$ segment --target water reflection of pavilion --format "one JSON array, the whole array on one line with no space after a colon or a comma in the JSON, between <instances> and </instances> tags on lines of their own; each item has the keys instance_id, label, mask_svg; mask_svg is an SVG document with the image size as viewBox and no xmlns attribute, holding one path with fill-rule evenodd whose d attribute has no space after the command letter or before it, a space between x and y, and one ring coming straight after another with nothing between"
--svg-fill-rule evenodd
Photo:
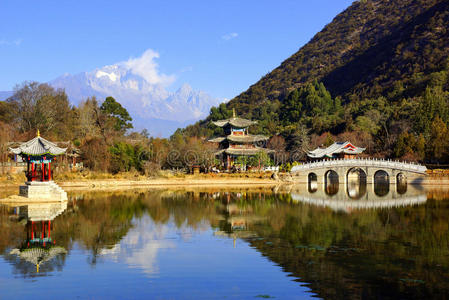
<instances>
[{"instance_id":1,"label":"water reflection of pavilion","mask_svg":"<svg viewBox=\"0 0 449 300\"><path fill-rule=\"evenodd\" d=\"M46 203L35 203L18 206L13 206L15 214L21 219L26 220L26 239L19 247L12 250L9 254L18 256L22 260L30 263L36 266L36 272L39 272L39 267L44 263L48 262L61 255L67 253L66 249L56 245L56 241L51 237L51 233L54 228L52 221L53 220L67 209L67 201L62 202Z\"/></svg>"},{"instance_id":2,"label":"water reflection of pavilion","mask_svg":"<svg viewBox=\"0 0 449 300\"><path fill-rule=\"evenodd\" d=\"M221 236L234 239L234 247L236 238L249 238L257 236L255 232L251 230L251 225L252 225L266 219L256 215L253 210L252 206L248 205L242 205L237 202L245 196L243 193L225 193L224 197L222 201L224 205L221 213L224 217L220 223L220 230L214 232L214 236Z\"/></svg>"}]
</instances>

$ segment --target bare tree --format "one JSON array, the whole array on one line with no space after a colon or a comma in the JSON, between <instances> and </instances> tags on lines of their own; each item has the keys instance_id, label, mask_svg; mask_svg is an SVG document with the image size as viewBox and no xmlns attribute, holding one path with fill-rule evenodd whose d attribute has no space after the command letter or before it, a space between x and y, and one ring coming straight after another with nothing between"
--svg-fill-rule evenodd
<instances>
[{"instance_id":1,"label":"bare tree","mask_svg":"<svg viewBox=\"0 0 449 300\"><path fill-rule=\"evenodd\" d=\"M275 150L274 159L276 165L285 163L287 161L286 144L285 140L282 136L278 135L274 135L276 136L271 137L267 144L267 148L274 150Z\"/></svg>"},{"instance_id":2,"label":"bare tree","mask_svg":"<svg viewBox=\"0 0 449 300\"><path fill-rule=\"evenodd\" d=\"M5 174L5 172L6 168L5 163L7 160L9 142L11 142L13 128L9 125L0 121L0 162L2 165L2 173Z\"/></svg>"},{"instance_id":3,"label":"bare tree","mask_svg":"<svg viewBox=\"0 0 449 300\"><path fill-rule=\"evenodd\" d=\"M55 131L60 133L67 127L69 116L71 109L67 96L63 90L56 90L47 84L43 84L35 82L26 82L21 85L16 86L14 94L8 101L14 104L16 112L15 116L18 122L21 132L28 132L39 129L43 132Z\"/></svg>"},{"instance_id":4,"label":"bare tree","mask_svg":"<svg viewBox=\"0 0 449 300\"><path fill-rule=\"evenodd\" d=\"M97 113L98 107L96 98L92 97L81 103L78 107L78 129L80 137L85 138L89 138L96 137L100 136L100 132L99 128L96 123L97 117Z\"/></svg>"}]
</instances>

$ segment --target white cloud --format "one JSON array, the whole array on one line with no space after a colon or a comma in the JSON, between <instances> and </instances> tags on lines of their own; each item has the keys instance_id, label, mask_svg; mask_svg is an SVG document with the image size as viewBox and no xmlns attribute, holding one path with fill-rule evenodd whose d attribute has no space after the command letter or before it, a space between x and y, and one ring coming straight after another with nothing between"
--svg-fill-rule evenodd
<instances>
[{"instance_id":1,"label":"white cloud","mask_svg":"<svg viewBox=\"0 0 449 300\"><path fill-rule=\"evenodd\" d=\"M238 33L234 32L226 34L221 37L222 39L223 40L228 41L237 37L238 37Z\"/></svg>"},{"instance_id":2,"label":"white cloud","mask_svg":"<svg viewBox=\"0 0 449 300\"><path fill-rule=\"evenodd\" d=\"M11 46L18 46L22 43L22 39L16 39L11 41L11 40L0 39L0 45Z\"/></svg>"},{"instance_id":3,"label":"white cloud","mask_svg":"<svg viewBox=\"0 0 449 300\"><path fill-rule=\"evenodd\" d=\"M158 85L167 86L174 82L176 78L175 75L168 75L159 73L158 65L155 61L156 58L159 58L159 53L151 49L147 49L140 57L135 58L131 58L127 61L121 63L134 74L140 76L146 80L150 84Z\"/></svg>"}]
</instances>

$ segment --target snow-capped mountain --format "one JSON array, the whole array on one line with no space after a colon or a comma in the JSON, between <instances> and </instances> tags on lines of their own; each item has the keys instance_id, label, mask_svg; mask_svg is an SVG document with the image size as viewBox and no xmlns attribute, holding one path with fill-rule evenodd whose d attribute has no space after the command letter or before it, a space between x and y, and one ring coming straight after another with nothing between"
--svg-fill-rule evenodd
<instances>
[{"instance_id":1,"label":"snow-capped mountain","mask_svg":"<svg viewBox=\"0 0 449 300\"><path fill-rule=\"evenodd\" d=\"M148 49L141 57L96 69L91 72L85 72L74 75L66 74L49 82L54 88L64 88L71 102L75 105L89 97L94 96L101 101L108 96L112 96L128 110L133 118L134 128L139 129L147 128L154 136L168 136L178 128L194 122L208 115L211 107L218 105L221 101L202 91L193 90L188 84L184 84L176 92L170 92L165 88L176 80L174 75L160 74L154 59L158 57L157 53Z\"/></svg>"},{"instance_id":2,"label":"snow-capped mountain","mask_svg":"<svg viewBox=\"0 0 449 300\"><path fill-rule=\"evenodd\" d=\"M148 48L140 57L98 68L90 72L83 72L75 75L65 74L49 82L53 87L65 89L71 103L76 105L90 97L96 96L98 101L103 101L107 96L112 96L128 110L133 120L135 130L141 130L145 128L154 136L168 137L178 128L183 127L207 116L212 106L216 106L223 101L213 97L202 91L193 90L188 84L183 84L175 93L166 89L176 80L176 76L159 73L158 65L155 61L160 55L156 52ZM0 92L0 100L4 100L12 95L12 92Z\"/></svg>"}]
</instances>

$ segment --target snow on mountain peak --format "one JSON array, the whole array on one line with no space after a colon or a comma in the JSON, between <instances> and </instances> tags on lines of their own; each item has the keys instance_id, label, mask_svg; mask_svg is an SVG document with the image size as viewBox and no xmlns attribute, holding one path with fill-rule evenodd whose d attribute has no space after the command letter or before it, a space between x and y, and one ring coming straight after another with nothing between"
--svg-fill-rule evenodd
<instances>
[{"instance_id":1,"label":"snow on mountain peak","mask_svg":"<svg viewBox=\"0 0 449 300\"><path fill-rule=\"evenodd\" d=\"M196 91L189 84L185 83L175 92L170 92L166 88L176 80L175 75L160 74L158 65L155 59L159 58L159 54L152 49L148 49L139 57L98 68L91 72L85 72L74 75L66 74L50 82L55 88L64 88L72 103L78 103L89 97L94 96L101 100L108 96L112 96L128 110L133 118L136 128L146 128L150 130L152 126L165 129L167 122L173 122L172 127L177 125L182 126L189 122L193 122L208 115L211 107L217 105L222 102L202 91ZM164 125L152 124L158 120L162 121ZM159 132L165 136L170 132Z\"/></svg>"},{"instance_id":2,"label":"snow on mountain peak","mask_svg":"<svg viewBox=\"0 0 449 300\"><path fill-rule=\"evenodd\" d=\"M121 77L118 76L114 73L107 73L103 71L99 70L98 70L95 75L98 78L105 76L109 78L111 81L115 81Z\"/></svg>"}]
</instances>

